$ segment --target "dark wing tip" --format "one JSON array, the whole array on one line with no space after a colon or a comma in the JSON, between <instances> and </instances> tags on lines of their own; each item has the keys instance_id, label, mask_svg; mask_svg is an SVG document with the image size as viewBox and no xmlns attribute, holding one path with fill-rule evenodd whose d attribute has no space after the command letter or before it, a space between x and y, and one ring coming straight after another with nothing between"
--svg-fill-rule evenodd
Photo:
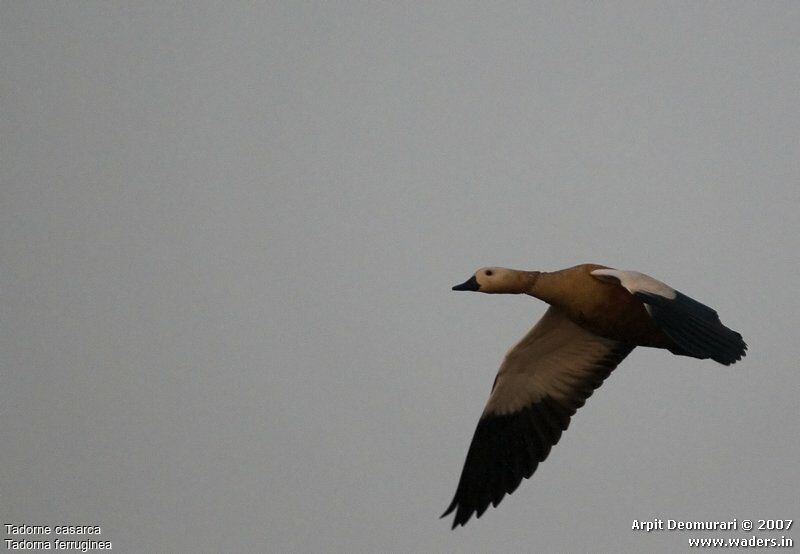
<instances>
[{"instance_id":1,"label":"dark wing tip","mask_svg":"<svg viewBox=\"0 0 800 554\"><path fill-rule=\"evenodd\" d=\"M455 530L459 526L464 526L471 517L472 511L465 513L462 507L459 506L457 495L447 509L440 517L440 520L450 514L458 508L458 511L454 517L451 530ZM477 517L481 516L483 510L478 513Z\"/></svg>"},{"instance_id":2,"label":"dark wing tip","mask_svg":"<svg viewBox=\"0 0 800 554\"><path fill-rule=\"evenodd\" d=\"M455 497L449 506L444 513L440 516L439 515L439 519L441 519L447 516L455 510L458 505L457 500Z\"/></svg>"},{"instance_id":3,"label":"dark wing tip","mask_svg":"<svg viewBox=\"0 0 800 554\"><path fill-rule=\"evenodd\" d=\"M731 331L736 336L732 340L727 350L723 351L715 356L710 356L714 361L727 366L734 364L747 356L748 345L744 341L739 333Z\"/></svg>"},{"instance_id":4,"label":"dark wing tip","mask_svg":"<svg viewBox=\"0 0 800 554\"><path fill-rule=\"evenodd\" d=\"M730 365L740 360L746 355L747 345L740 334L722 324L716 311L676 290L675 299L669 299L650 293L638 292L634 295L652 307L651 312L652 317L662 330L680 349L680 353L701 359L711 359L723 365Z\"/></svg>"},{"instance_id":5,"label":"dark wing tip","mask_svg":"<svg viewBox=\"0 0 800 554\"><path fill-rule=\"evenodd\" d=\"M512 414L483 417L479 422L470 446L455 495L451 503L441 517L445 517L455 512L452 529L466 524L473 514L479 519L490 505L497 507L505 495L513 493L524 479L531 477L540 462L546 458L552 445L558 442L562 431L567 428L573 411L547 397L541 401Z\"/></svg>"}]
</instances>

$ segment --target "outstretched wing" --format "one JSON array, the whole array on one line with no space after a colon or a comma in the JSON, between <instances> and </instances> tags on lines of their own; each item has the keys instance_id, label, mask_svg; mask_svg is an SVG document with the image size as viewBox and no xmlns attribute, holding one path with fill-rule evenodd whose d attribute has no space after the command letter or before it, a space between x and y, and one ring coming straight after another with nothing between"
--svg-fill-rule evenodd
<instances>
[{"instance_id":1,"label":"outstretched wing","mask_svg":"<svg viewBox=\"0 0 800 554\"><path fill-rule=\"evenodd\" d=\"M466 524L473 514L482 515L490 503L496 507L504 496L513 492L524 478L529 478L568 426L572 415L635 346L594 335L571 321L558 308L550 307L543 317L519 343L508 352L500 368L491 393L472 440L453 501L442 517L455 511L453 527Z\"/></svg>"},{"instance_id":2,"label":"outstretched wing","mask_svg":"<svg viewBox=\"0 0 800 554\"><path fill-rule=\"evenodd\" d=\"M722 324L716 311L659 281L639 272L608 269L592 270L592 275L602 280L619 284L644 303L648 313L665 334L687 355L702 359L710 358L724 365L730 365L745 356L747 346L741 335Z\"/></svg>"}]
</instances>

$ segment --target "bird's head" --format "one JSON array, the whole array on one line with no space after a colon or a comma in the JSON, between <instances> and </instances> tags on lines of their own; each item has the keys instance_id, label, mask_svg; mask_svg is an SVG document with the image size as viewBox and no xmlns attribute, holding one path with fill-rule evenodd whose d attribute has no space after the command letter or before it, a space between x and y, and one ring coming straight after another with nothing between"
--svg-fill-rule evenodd
<instances>
[{"instance_id":1,"label":"bird's head","mask_svg":"<svg viewBox=\"0 0 800 554\"><path fill-rule=\"evenodd\" d=\"M459 291L471 291L487 293L506 294L517 294L527 292L531 286L534 275L538 275L538 272L530 272L498 267L486 267L478 270L464 283L452 287L452 290Z\"/></svg>"}]
</instances>

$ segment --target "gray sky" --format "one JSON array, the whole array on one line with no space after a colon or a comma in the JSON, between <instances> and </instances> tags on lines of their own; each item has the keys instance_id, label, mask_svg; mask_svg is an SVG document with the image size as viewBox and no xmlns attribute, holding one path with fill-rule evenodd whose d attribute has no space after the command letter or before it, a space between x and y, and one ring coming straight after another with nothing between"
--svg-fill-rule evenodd
<instances>
[{"instance_id":1,"label":"gray sky","mask_svg":"<svg viewBox=\"0 0 800 554\"><path fill-rule=\"evenodd\" d=\"M751 536L746 533L631 532L632 519L798 518L798 363L800 211L800 6L797 2L655 3L268 3L264 5L4 2L0 7L1 93L0 232L0 523L97 524L118 551L684 551L691 536ZM586 261L643 271L714 307L751 345L747 359L732 367L637 348L577 415L546 463L500 506L455 532L437 518L451 500L472 433L503 354L544 312L544 303L522 297L457 294L448 290L484 264L551 271Z\"/></svg>"}]
</instances>

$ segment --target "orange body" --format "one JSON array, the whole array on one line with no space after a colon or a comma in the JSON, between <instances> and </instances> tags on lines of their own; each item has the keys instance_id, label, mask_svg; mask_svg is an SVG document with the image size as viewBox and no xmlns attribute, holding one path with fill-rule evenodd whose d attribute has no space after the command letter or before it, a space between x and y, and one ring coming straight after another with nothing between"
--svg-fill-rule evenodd
<instances>
[{"instance_id":1,"label":"orange body","mask_svg":"<svg viewBox=\"0 0 800 554\"><path fill-rule=\"evenodd\" d=\"M594 333L604 337L641 346L663 348L671 350L676 349L676 345L658 328L648 313L643 303L620 286L604 282L589 273L594 270L607 268L596 264L583 264L574 267L550 273L544 272L540 273L528 293L563 310L571 320Z\"/></svg>"}]
</instances>

